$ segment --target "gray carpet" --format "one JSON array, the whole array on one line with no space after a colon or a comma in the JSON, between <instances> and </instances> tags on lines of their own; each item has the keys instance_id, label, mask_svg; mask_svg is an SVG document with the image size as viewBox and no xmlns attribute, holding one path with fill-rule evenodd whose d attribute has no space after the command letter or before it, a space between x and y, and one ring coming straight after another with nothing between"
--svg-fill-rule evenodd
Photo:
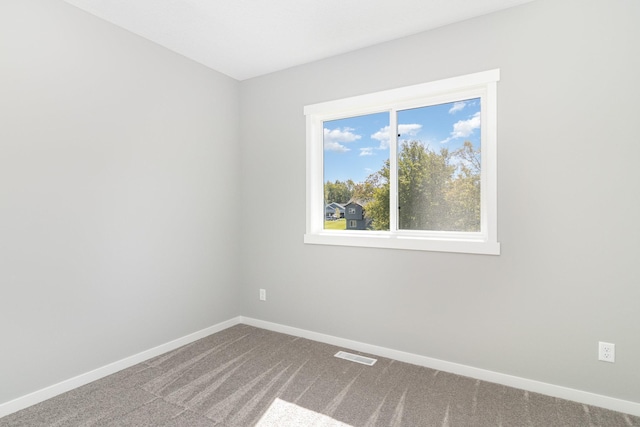
<instances>
[{"instance_id":1,"label":"gray carpet","mask_svg":"<svg viewBox=\"0 0 640 427\"><path fill-rule=\"evenodd\" d=\"M238 325L115 374L0 419L0 426L271 426L596 426L640 426L640 418L598 408L383 358L371 367L333 357L340 348L244 325Z\"/></svg>"}]
</instances>

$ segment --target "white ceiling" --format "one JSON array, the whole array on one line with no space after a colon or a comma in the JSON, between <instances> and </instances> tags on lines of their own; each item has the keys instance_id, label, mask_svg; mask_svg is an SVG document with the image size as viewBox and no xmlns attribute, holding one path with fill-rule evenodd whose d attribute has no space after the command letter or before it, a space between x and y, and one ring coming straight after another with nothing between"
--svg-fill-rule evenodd
<instances>
[{"instance_id":1,"label":"white ceiling","mask_svg":"<svg viewBox=\"0 0 640 427\"><path fill-rule=\"evenodd\" d=\"M71 4L238 80L246 79L384 42L525 3L533 0L281 0L64 0Z\"/></svg>"}]
</instances>

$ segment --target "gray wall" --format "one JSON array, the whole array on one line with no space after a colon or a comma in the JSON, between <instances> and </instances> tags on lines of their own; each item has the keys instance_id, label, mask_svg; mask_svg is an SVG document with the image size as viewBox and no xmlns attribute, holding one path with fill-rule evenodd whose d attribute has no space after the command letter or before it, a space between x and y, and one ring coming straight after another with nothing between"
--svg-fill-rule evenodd
<instances>
[{"instance_id":1,"label":"gray wall","mask_svg":"<svg viewBox=\"0 0 640 427\"><path fill-rule=\"evenodd\" d=\"M238 159L239 83L57 0L1 0L0 11L0 403L13 399L239 315L237 215L229 206L238 206Z\"/></svg>"},{"instance_id":2,"label":"gray wall","mask_svg":"<svg viewBox=\"0 0 640 427\"><path fill-rule=\"evenodd\" d=\"M241 83L241 136L243 223L242 315L517 376L640 402L640 274L638 268L640 232L640 147L636 129L640 112L640 58L638 54L640 3L636 0L594 1L570 0L539 0L530 4ZM494 68L501 68L499 88L499 236L503 254L489 256L304 245L305 217L305 136L304 105ZM597 341L615 342L618 356L615 365L597 361ZM282 212L259 206L287 206L289 217L283 220ZM267 288L268 301L258 301L258 288Z\"/></svg>"}]
</instances>

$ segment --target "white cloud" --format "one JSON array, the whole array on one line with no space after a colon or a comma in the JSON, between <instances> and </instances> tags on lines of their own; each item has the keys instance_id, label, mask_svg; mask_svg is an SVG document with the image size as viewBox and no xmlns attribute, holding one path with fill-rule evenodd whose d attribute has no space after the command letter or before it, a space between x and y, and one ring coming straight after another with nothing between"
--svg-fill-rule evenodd
<instances>
[{"instance_id":1,"label":"white cloud","mask_svg":"<svg viewBox=\"0 0 640 427\"><path fill-rule=\"evenodd\" d=\"M480 121L481 119L480 112L476 112L471 118L467 120L463 120L459 121L454 124L453 129L452 136L455 136L457 138L462 137L466 137L472 134L474 130L480 128Z\"/></svg>"},{"instance_id":2,"label":"white cloud","mask_svg":"<svg viewBox=\"0 0 640 427\"><path fill-rule=\"evenodd\" d=\"M350 149L343 145L337 142L325 141L324 144L324 149L328 151L345 152L350 151Z\"/></svg>"},{"instance_id":3,"label":"white cloud","mask_svg":"<svg viewBox=\"0 0 640 427\"><path fill-rule=\"evenodd\" d=\"M461 120L457 122L453 125L453 129L449 137L440 142L445 143L458 138L464 138L472 135L474 130L480 128L481 122L481 113L477 111L470 119L466 120Z\"/></svg>"},{"instance_id":4,"label":"white cloud","mask_svg":"<svg viewBox=\"0 0 640 427\"><path fill-rule=\"evenodd\" d=\"M460 111L465 108L466 104L466 102L462 101L458 101L460 102L455 102L454 104L449 111L449 114L454 114L459 111Z\"/></svg>"},{"instance_id":5,"label":"white cloud","mask_svg":"<svg viewBox=\"0 0 640 427\"><path fill-rule=\"evenodd\" d=\"M380 141L379 149L386 149L389 147L390 135L390 126L386 126L370 136L372 138ZM409 137L414 136L419 132L423 125L417 124L398 124L398 131L400 135Z\"/></svg>"},{"instance_id":6,"label":"white cloud","mask_svg":"<svg viewBox=\"0 0 640 427\"><path fill-rule=\"evenodd\" d=\"M369 156L374 155L374 151L373 153L374 147L363 147L365 148L360 148L360 156Z\"/></svg>"},{"instance_id":7,"label":"white cloud","mask_svg":"<svg viewBox=\"0 0 640 427\"><path fill-rule=\"evenodd\" d=\"M331 129L324 128L324 149L329 151L333 151L342 152L351 151L344 144L356 141L361 138L361 136L353 133L353 129L349 128L337 129L329 130Z\"/></svg>"},{"instance_id":8,"label":"white cloud","mask_svg":"<svg viewBox=\"0 0 640 427\"><path fill-rule=\"evenodd\" d=\"M375 133L371 135L371 138L380 141L380 144L379 149L385 149L389 147L389 126L385 126L385 127L381 129Z\"/></svg>"},{"instance_id":9,"label":"white cloud","mask_svg":"<svg viewBox=\"0 0 640 427\"><path fill-rule=\"evenodd\" d=\"M423 125L419 124L400 124L398 127L399 134L403 136L414 136L419 132Z\"/></svg>"}]
</instances>

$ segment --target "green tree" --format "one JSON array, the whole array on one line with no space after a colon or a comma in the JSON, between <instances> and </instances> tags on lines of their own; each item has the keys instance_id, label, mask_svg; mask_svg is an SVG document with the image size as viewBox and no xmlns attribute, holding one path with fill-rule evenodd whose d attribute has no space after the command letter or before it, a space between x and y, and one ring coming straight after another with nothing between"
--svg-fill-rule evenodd
<instances>
[{"instance_id":1,"label":"green tree","mask_svg":"<svg viewBox=\"0 0 640 427\"><path fill-rule=\"evenodd\" d=\"M369 200L364 207L366 217L372 220L371 227L376 230L389 230L390 226L389 210L390 198L389 199L390 191L389 181L390 177L390 161L386 160L381 170L369 176L364 184L371 190Z\"/></svg>"},{"instance_id":2,"label":"green tree","mask_svg":"<svg viewBox=\"0 0 640 427\"><path fill-rule=\"evenodd\" d=\"M374 185L368 178L365 182L355 184L351 197L352 200L355 200L364 205L373 199Z\"/></svg>"},{"instance_id":3,"label":"green tree","mask_svg":"<svg viewBox=\"0 0 640 427\"><path fill-rule=\"evenodd\" d=\"M345 203L349 201L355 185L352 180L348 180L344 182L337 180L334 182L327 181L324 186L324 190L325 204L334 202L341 203Z\"/></svg>"},{"instance_id":4,"label":"green tree","mask_svg":"<svg viewBox=\"0 0 640 427\"><path fill-rule=\"evenodd\" d=\"M446 197L450 212L449 215L450 221L447 228L451 231L465 231L478 232L481 228L481 210L480 206L481 198L481 181L480 177L481 163L480 150L475 150L473 146L470 142L466 141L462 147L453 153L458 161L458 168L457 175L447 190Z\"/></svg>"},{"instance_id":5,"label":"green tree","mask_svg":"<svg viewBox=\"0 0 640 427\"><path fill-rule=\"evenodd\" d=\"M398 158L398 187L399 229L422 230L443 230L446 225L448 209L445 195L447 186L456 168L449 164L450 155L447 149L441 149L439 154L429 150L421 143L416 141L402 143Z\"/></svg>"},{"instance_id":6,"label":"green tree","mask_svg":"<svg viewBox=\"0 0 640 427\"><path fill-rule=\"evenodd\" d=\"M408 230L473 231L480 231L480 151L474 149L471 143L467 142L459 149L453 152L443 149L438 152L430 150L418 141L402 142L398 157L398 208L399 228ZM365 207L367 217L372 220L373 228L379 230L389 230L389 194L390 164L388 159L381 170L369 176L365 184L368 202Z\"/></svg>"}]
</instances>

